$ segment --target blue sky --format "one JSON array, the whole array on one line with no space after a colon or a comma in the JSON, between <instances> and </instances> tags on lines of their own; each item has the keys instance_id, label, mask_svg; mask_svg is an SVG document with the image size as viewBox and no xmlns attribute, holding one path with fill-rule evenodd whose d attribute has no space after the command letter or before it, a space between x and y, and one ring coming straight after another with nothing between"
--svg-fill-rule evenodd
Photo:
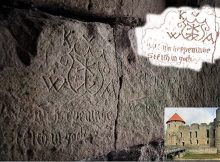
<instances>
[{"instance_id":1,"label":"blue sky","mask_svg":"<svg viewBox=\"0 0 220 162\"><path fill-rule=\"evenodd\" d=\"M165 108L164 120L165 124L168 119L169 121L169 119L172 115L176 113L179 114L186 123L186 124L199 123L206 123L208 124L213 121L216 116L216 111L217 107L192 107L194 108L186 107L181 107L175 108L167 107L169 108Z\"/></svg>"}]
</instances>

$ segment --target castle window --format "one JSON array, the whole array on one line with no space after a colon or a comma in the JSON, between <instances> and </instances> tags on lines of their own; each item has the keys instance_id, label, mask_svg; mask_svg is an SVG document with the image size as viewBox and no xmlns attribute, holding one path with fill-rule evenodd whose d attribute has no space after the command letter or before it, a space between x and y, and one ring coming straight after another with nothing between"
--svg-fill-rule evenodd
<instances>
[{"instance_id":1,"label":"castle window","mask_svg":"<svg viewBox=\"0 0 220 162\"><path fill-rule=\"evenodd\" d=\"M192 132L190 132L190 138L192 138Z\"/></svg>"},{"instance_id":2,"label":"castle window","mask_svg":"<svg viewBox=\"0 0 220 162\"><path fill-rule=\"evenodd\" d=\"M185 143L183 141L182 143L183 147Z\"/></svg>"},{"instance_id":3,"label":"castle window","mask_svg":"<svg viewBox=\"0 0 220 162\"><path fill-rule=\"evenodd\" d=\"M207 140L207 144L209 144L209 140Z\"/></svg>"},{"instance_id":4,"label":"castle window","mask_svg":"<svg viewBox=\"0 0 220 162\"><path fill-rule=\"evenodd\" d=\"M197 144L199 144L199 141L197 139Z\"/></svg>"},{"instance_id":5,"label":"castle window","mask_svg":"<svg viewBox=\"0 0 220 162\"><path fill-rule=\"evenodd\" d=\"M182 138L182 131L180 134Z\"/></svg>"},{"instance_id":6,"label":"castle window","mask_svg":"<svg viewBox=\"0 0 220 162\"><path fill-rule=\"evenodd\" d=\"M209 130L207 130L207 138L209 138Z\"/></svg>"},{"instance_id":7,"label":"castle window","mask_svg":"<svg viewBox=\"0 0 220 162\"><path fill-rule=\"evenodd\" d=\"M213 131L213 138L215 138L215 128Z\"/></svg>"},{"instance_id":8,"label":"castle window","mask_svg":"<svg viewBox=\"0 0 220 162\"><path fill-rule=\"evenodd\" d=\"M190 140L190 144L192 144L192 140Z\"/></svg>"},{"instance_id":9,"label":"castle window","mask_svg":"<svg viewBox=\"0 0 220 162\"><path fill-rule=\"evenodd\" d=\"M196 130L195 133L196 139L198 135Z\"/></svg>"}]
</instances>

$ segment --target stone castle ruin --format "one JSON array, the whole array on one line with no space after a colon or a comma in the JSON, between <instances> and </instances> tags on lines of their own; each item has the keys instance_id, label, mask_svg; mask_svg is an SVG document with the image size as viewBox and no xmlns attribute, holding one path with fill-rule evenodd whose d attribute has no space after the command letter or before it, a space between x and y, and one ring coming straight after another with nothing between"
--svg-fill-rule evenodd
<instances>
[{"instance_id":1,"label":"stone castle ruin","mask_svg":"<svg viewBox=\"0 0 220 162\"><path fill-rule=\"evenodd\" d=\"M219 107L216 111L216 117L213 122L209 123L210 124L203 123L199 124L195 123L190 125L184 125L186 124L184 120L176 113L166 122L167 126L167 128L165 138L165 144L167 147L171 147L176 146L176 147L197 148L216 148L217 152L220 153L220 109Z\"/></svg>"}]
</instances>

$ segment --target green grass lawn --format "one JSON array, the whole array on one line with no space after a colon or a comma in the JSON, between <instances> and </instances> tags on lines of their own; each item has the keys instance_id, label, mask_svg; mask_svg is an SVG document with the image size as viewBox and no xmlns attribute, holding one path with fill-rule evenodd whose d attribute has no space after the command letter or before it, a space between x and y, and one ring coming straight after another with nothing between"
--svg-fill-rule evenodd
<instances>
[{"instance_id":1,"label":"green grass lawn","mask_svg":"<svg viewBox=\"0 0 220 162\"><path fill-rule=\"evenodd\" d=\"M181 158L184 159L220 159L220 154L199 154L187 153Z\"/></svg>"}]
</instances>

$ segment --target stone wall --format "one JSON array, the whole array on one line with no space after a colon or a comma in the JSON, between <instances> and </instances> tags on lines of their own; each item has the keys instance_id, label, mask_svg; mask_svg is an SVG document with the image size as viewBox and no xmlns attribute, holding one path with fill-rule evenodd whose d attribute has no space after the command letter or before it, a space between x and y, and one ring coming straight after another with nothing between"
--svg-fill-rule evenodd
<instances>
[{"instance_id":1,"label":"stone wall","mask_svg":"<svg viewBox=\"0 0 220 162\"><path fill-rule=\"evenodd\" d=\"M170 127L168 126L166 133L166 140L165 144L168 146L176 145L179 146L191 148L200 146L214 147L215 145L215 137L214 132L215 130L214 123L210 123L208 126L206 123L198 124L195 123L190 125L184 125L180 123L182 122L171 122L170 125L173 125ZM176 124L176 128L175 126Z\"/></svg>"},{"instance_id":2,"label":"stone wall","mask_svg":"<svg viewBox=\"0 0 220 162\"><path fill-rule=\"evenodd\" d=\"M166 67L158 67L151 65L147 58L139 57L131 48L131 40L132 36L127 33L134 27L145 23L145 15L150 13L159 14L165 9L165 0L104 0L75 0L71 1L51 0L1 0L0 5L0 98L0 160L80 160L105 155L112 151L143 144L147 146L157 139L163 139L163 108L169 106L203 106L216 105L220 103L219 83L220 79L219 70L219 61L214 64L204 64L202 69L199 73L192 70ZM161 156L162 146L154 145L150 148L142 147L141 154L151 160L151 152Z\"/></svg>"},{"instance_id":3,"label":"stone wall","mask_svg":"<svg viewBox=\"0 0 220 162\"><path fill-rule=\"evenodd\" d=\"M198 127L192 127L194 126L188 127L190 126L184 126L180 127L179 132L182 133L182 138L180 138L180 146L182 143L182 146L184 141L185 146L191 147L194 146L215 146L210 144L213 144L209 141L211 141L211 138L214 142L214 138L212 132L213 132L213 128L209 127L211 126L206 124L200 124L202 125L198 125ZM207 136L207 132L208 130L209 137Z\"/></svg>"},{"instance_id":4,"label":"stone wall","mask_svg":"<svg viewBox=\"0 0 220 162\"><path fill-rule=\"evenodd\" d=\"M164 10L165 6L165 0L153 0L155 1L147 0L73 0L69 1L61 0L2 0L1 4L2 3L6 5L22 8L27 7L37 8L38 9L54 15L63 16L72 18L81 19L88 21L103 21L110 24L120 24L120 23L131 26L142 25L145 23L145 18L147 13L160 14Z\"/></svg>"},{"instance_id":5,"label":"stone wall","mask_svg":"<svg viewBox=\"0 0 220 162\"><path fill-rule=\"evenodd\" d=\"M162 139L163 129L163 107L149 106L145 93L149 85L142 83L147 81L142 76L142 69L136 70L136 56L131 49L127 33L133 26L142 22L147 12L156 11L161 12L164 8L163 1L138 1L134 5L132 1L111 1L70 1L36 1L23 1L8 1L1 6L0 25L0 33L1 37L0 44L0 118L0 160L78 160L95 157L106 154L112 151L142 144L148 144L156 139ZM132 69L132 74L128 73ZM144 149L146 153L149 149Z\"/></svg>"}]
</instances>

